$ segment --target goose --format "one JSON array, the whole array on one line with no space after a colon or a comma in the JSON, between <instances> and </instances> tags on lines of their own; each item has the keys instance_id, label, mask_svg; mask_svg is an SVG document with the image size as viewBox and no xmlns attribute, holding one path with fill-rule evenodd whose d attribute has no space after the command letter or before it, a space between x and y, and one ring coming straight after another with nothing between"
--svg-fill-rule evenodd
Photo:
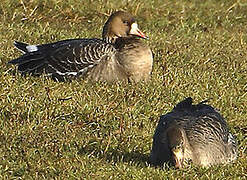
<instances>
[{"instance_id":1,"label":"goose","mask_svg":"<svg viewBox=\"0 0 247 180\"><path fill-rule=\"evenodd\" d=\"M180 169L187 166L192 163L193 164L205 167L220 164L226 164L234 161L237 157L237 144L234 136L230 133L226 122L222 116L211 106L206 104L207 100L195 105L192 105L193 98L189 97L176 105L171 112L161 116L153 137L153 144L149 159L150 163L155 166L162 166L166 163L172 165Z\"/></svg>"},{"instance_id":2,"label":"goose","mask_svg":"<svg viewBox=\"0 0 247 180\"><path fill-rule=\"evenodd\" d=\"M117 11L110 16L103 27L102 39L96 38L72 39L63 40L47 44L33 45L15 41L14 46L24 53L24 54L19 57L8 62L10 64L14 64L18 66L18 70L22 74L40 75L43 73L57 81L62 81L80 77L86 77L94 81L133 81L137 82L143 80L145 81L149 79L152 70L153 60L152 50L140 40L148 38L138 27L137 23L132 15L123 11Z\"/></svg>"}]
</instances>

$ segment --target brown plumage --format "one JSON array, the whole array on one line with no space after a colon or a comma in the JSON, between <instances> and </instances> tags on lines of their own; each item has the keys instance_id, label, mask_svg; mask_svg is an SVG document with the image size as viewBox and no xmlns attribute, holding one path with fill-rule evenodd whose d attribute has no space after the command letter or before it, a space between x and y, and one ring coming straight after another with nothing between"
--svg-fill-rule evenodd
<instances>
[{"instance_id":1,"label":"brown plumage","mask_svg":"<svg viewBox=\"0 0 247 180\"><path fill-rule=\"evenodd\" d=\"M37 45L30 45L19 42L15 42L15 46L24 53L21 57L8 62L12 64L17 64L19 71L23 74L41 75L43 72L55 79L61 81L75 77L87 77L92 80L98 81L99 80L106 81L129 80L133 81L148 80L151 73L153 61L152 53L149 47L144 44L141 40L141 38L145 39L146 37L138 28L137 24L133 16L128 13L121 11L117 11L110 16L103 28L102 39L92 38L94 39L70 39L47 44Z\"/></svg>"},{"instance_id":2,"label":"brown plumage","mask_svg":"<svg viewBox=\"0 0 247 180\"><path fill-rule=\"evenodd\" d=\"M202 102L196 105L192 105L192 98L188 98L181 102L169 113L160 117L160 120L155 132L153 139L153 145L150 157L150 163L156 166L163 166L164 163L173 164L178 168L182 168L189 162L206 167L217 164L225 164L231 162L237 158L237 148L235 139L229 131L225 120L214 108Z\"/></svg>"}]
</instances>

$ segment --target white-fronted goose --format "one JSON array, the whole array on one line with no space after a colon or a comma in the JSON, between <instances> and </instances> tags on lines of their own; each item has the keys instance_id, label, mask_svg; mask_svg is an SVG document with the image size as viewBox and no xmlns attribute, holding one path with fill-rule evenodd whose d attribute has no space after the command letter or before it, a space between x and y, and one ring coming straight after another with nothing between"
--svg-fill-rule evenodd
<instances>
[{"instance_id":1,"label":"white-fronted goose","mask_svg":"<svg viewBox=\"0 0 247 180\"><path fill-rule=\"evenodd\" d=\"M228 129L226 121L224 119L212 106L205 104L205 101L196 105L192 105L192 98L187 98L175 106L173 110L165 115L161 116L153 138L153 145L150 157L150 163L156 166L163 166L164 163L173 164L176 168L181 168L190 162L196 165L200 165L206 167L217 164L226 164L236 159L237 157L237 148L235 139Z\"/></svg>"},{"instance_id":2,"label":"white-fronted goose","mask_svg":"<svg viewBox=\"0 0 247 180\"><path fill-rule=\"evenodd\" d=\"M153 59L151 51L149 47L143 44L140 38L147 38L138 28L138 26L133 16L128 13L121 11L117 11L110 16L104 26L102 35L103 39L99 39L95 38L91 39L70 39L47 44L35 45L30 45L19 42L15 42L15 46L25 54L16 59L10 61L11 64L17 64L19 71L23 74L41 75L44 72L55 79L60 81L74 77L87 77L95 81L100 80L106 81L127 80L135 81L146 80L149 78L152 68Z\"/></svg>"}]
</instances>

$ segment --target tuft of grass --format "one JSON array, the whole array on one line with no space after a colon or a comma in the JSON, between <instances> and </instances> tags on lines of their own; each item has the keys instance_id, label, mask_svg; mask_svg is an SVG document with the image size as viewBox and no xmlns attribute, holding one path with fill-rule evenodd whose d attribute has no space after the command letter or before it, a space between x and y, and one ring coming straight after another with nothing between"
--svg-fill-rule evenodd
<instances>
[{"instance_id":1,"label":"tuft of grass","mask_svg":"<svg viewBox=\"0 0 247 180\"><path fill-rule=\"evenodd\" d=\"M244 0L234 1L225 0L191 1L182 0L174 1L149 0L123 1L118 2L111 0L105 1L101 0L37 1L4 0L0 5L0 81L1 85L0 98L0 179L7 179L21 178L26 179L36 178L87 179L200 179L240 179L247 176L247 127L247 31L247 4ZM126 10L136 15L140 28L149 35L150 40L145 42L152 48L154 55L154 63L151 81L145 83L141 82L136 84L95 82L97 83L80 80L67 83L58 83L44 77L21 77L13 66L7 65L8 61L21 55L13 46L13 40L23 41L32 44L46 43L71 38L101 37L102 26L110 13L115 10ZM239 145L239 159L232 164L215 166L209 168L191 167L181 170L170 168L161 169L150 167L147 163L152 143L152 137L160 115L164 114L170 111L176 103L189 96L197 102L208 99L210 104L219 110L226 119L232 132L236 135Z\"/></svg>"}]
</instances>

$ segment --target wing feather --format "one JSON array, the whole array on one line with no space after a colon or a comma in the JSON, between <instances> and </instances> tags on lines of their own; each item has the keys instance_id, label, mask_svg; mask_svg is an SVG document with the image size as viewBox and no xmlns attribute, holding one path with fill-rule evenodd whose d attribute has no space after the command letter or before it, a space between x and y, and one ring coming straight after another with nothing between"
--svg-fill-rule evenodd
<instances>
[{"instance_id":1,"label":"wing feather","mask_svg":"<svg viewBox=\"0 0 247 180\"><path fill-rule=\"evenodd\" d=\"M18 65L18 70L24 74L28 73L35 74L40 74L45 71L48 75L57 77L63 76L59 78L65 78L72 75L74 76L83 75L90 71L94 67L103 61L108 60L114 56L117 50L110 44L105 43L99 39L74 39L72 40L67 40L49 44L37 45L37 51L29 52L25 52L25 54L16 59L9 62L10 63ZM22 42L21 44L22 46L17 45L17 47L21 47L22 52L25 48L24 45L30 46Z\"/></svg>"}]
</instances>

